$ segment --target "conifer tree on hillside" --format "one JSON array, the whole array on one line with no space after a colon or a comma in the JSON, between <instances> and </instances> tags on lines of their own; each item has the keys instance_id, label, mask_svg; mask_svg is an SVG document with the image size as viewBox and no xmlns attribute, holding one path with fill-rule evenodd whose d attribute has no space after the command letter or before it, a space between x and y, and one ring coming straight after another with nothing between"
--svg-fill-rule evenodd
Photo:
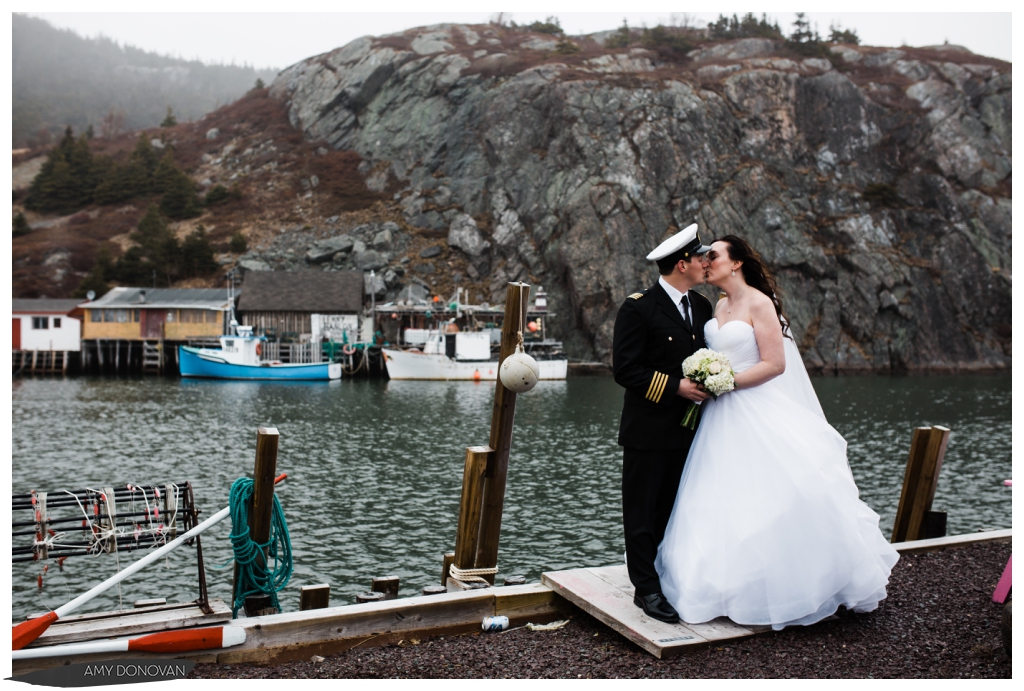
<instances>
[{"instance_id":1,"label":"conifer tree on hillside","mask_svg":"<svg viewBox=\"0 0 1024 691\"><path fill-rule=\"evenodd\" d=\"M161 167L161 174L157 179L157 183L161 185L162 197L159 210L165 215L176 220L191 218L200 215L201 207L195 184L189 176L173 165L173 158L170 158L170 167Z\"/></svg>"},{"instance_id":2,"label":"conifer tree on hillside","mask_svg":"<svg viewBox=\"0 0 1024 691\"><path fill-rule=\"evenodd\" d=\"M64 137L50 152L39 173L31 184L25 203L26 208L38 211L64 213L70 213L91 202L96 185L96 178L93 159L88 146L88 141L84 135L76 139L70 126L65 129Z\"/></svg>"},{"instance_id":3,"label":"conifer tree on hillside","mask_svg":"<svg viewBox=\"0 0 1024 691\"><path fill-rule=\"evenodd\" d=\"M12 235L15 236L25 235L31 232L31 228L28 223L23 213L19 212L13 217L12 230Z\"/></svg>"},{"instance_id":4,"label":"conifer tree on hillside","mask_svg":"<svg viewBox=\"0 0 1024 691\"><path fill-rule=\"evenodd\" d=\"M194 231L187 236L182 244L181 251L180 273L182 277L206 276L216 271L219 267L213 255L213 248L209 241L205 228L200 224Z\"/></svg>"},{"instance_id":5,"label":"conifer tree on hillside","mask_svg":"<svg viewBox=\"0 0 1024 691\"><path fill-rule=\"evenodd\" d=\"M175 126L177 123L176 117L173 114L172 109L169 105L167 108L167 114L163 121L159 124L161 128L167 128Z\"/></svg>"}]
</instances>

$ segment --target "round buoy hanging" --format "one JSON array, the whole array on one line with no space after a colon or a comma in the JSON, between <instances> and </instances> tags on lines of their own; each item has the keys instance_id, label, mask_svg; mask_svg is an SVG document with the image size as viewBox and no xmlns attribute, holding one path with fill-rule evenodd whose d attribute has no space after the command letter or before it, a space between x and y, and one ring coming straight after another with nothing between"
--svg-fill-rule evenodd
<instances>
[{"instance_id":1,"label":"round buoy hanging","mask_svg":"<svg viewBox=\"0 0 1024 691\"><path fill-rule=\"evenodd\" d=\"M518 333L518 341L515 352L504 359L501 364L499 374L502 384L511 391L517 394L528 392L534 388L539 380L539 365L533 357L524 352L523 343L522 320L522 284L519 289L521 294L520 309L520 323Z\"/></svg>"}]
</instances>

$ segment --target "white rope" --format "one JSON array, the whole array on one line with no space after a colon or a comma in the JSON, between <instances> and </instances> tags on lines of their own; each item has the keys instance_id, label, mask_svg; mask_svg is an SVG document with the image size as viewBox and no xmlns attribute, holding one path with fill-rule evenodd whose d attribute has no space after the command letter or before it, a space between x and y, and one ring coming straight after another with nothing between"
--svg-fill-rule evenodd
<instances>
[{"instance_id":1,"label":"white rope","mask_svg":"<svg viewBox=\"0 0 1024 691\"><path fill-rule=\"evenodd\" d=\"M449 568L449 574L453 579L464 582L475 582L490 583L481 576L497 574L498 570L497 567L491 568L460 569L453 564Z\"/></svg>"}]
</instances>

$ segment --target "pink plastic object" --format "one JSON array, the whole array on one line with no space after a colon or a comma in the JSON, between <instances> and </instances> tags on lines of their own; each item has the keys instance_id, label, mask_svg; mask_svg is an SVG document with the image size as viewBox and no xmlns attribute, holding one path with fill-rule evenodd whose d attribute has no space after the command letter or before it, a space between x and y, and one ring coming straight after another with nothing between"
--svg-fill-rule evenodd
<instances>
[{"instance_id":1,"label":"pink plastic object","mask_svg":"<svg viewBox=\"0 0 1024 691\"><path fill-rule=\"evenodd\" d=\"M998 583L993 596L993 601L1000 604L1004 604L1008 597L1012 583L1011 567L1012 561L1012 554Z\"/></svg>"},{"instance_id":2,"label":"pink plastic object","mask_svg":"<svg viewBox=\"0 0 1024 691\"><path fill-rule=\"evenodd\" d=\"M1012 479L1008 479L1003 481L1004 486L1012 486Z\"/></svg>"}]
</instances>

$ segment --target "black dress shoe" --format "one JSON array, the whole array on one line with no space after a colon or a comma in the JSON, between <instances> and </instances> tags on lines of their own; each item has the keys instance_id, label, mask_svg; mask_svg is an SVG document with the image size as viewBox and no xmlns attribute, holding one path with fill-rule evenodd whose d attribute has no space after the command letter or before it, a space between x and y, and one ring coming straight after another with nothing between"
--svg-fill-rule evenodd
<instances>
[{"instance_id":1,"label":"black dress shoe","mask_svg":"<svg viewBox=\"0 0 1024 691\"><path fill-rule=\"evenodd\" d=\"M641 608L647 615L654 619L668 623L679 623L679 617L678 613L661 593L656 593L643 596L634 595L634 604Z\"/></svg>"}]
</instances>

